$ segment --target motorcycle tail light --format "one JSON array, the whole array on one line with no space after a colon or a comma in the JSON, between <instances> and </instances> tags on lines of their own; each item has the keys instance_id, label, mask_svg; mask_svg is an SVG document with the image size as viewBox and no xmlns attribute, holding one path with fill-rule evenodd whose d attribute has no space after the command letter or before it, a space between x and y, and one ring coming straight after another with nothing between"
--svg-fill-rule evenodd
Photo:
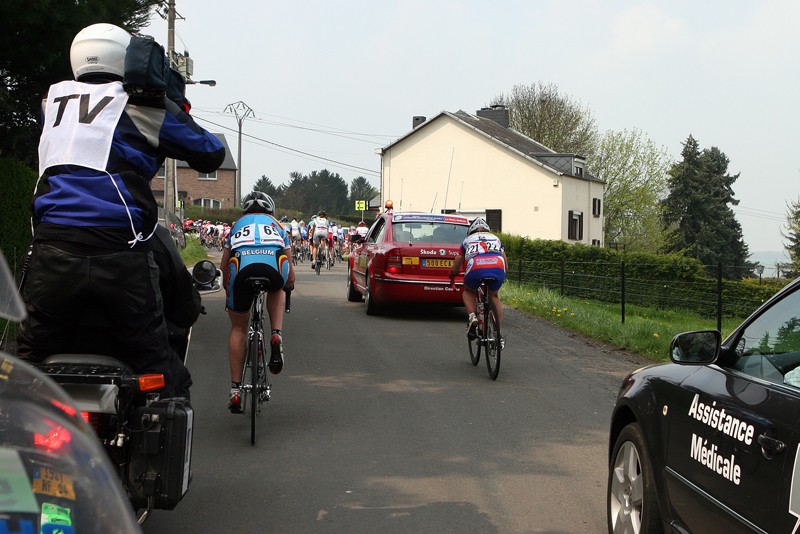
<instances>
[{"instance_id":1,"label":"motorcycle tail light","mask_svg":"<svg viewBox=\"0 0 800 534\"><path fill-rule=\"evenodd\" d=\"M164 388L165 386L165 382L163 374L146 374L138 376L138 383L139 391L144 392L152 391Z\"/></svg>"},{"instance_id":2,"label":"motorcycle tail light","mask_svg":"<svg viewBox=\"0 0 800 534\"><path fill-rule=\"evenodd\" d=\"M51 427L46 434L34 433L34 444L37 448L52 452L61 449L61 447L71 441L71 434L68 429L54 424L50 421L46 421Z\"/></svg>"},{"instance_id":3,"label":"motorcycle tail light","mask_svg":"<svg viewBox=\"0 0 800 534\"><path fill-rule=\"evenodd\" d=\"M88 423L99 437L104 438L114 435L116 432L116 426L111 414L92 412L81 412L80 414L84 420Z\"/></svg>"}]
</instances>

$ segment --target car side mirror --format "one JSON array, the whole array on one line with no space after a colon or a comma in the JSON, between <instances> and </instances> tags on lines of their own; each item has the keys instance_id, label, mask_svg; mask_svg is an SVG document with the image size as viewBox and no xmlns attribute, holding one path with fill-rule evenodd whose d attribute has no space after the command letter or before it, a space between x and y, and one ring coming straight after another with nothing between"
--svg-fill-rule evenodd
<instances>
[{"instance_id":1,"label":"car side mirror","mask_svg":"<svg viewBox=\"0 0 800 534\"><path fill-rule=\"evenodd\" d=\"M670 345L670 357L673 362L681 364L696 364L701 365L713 363L719 357L721 345L721 333L716 330L705 330L701 331L688 332L679 334L674 337Z\"/></svg>"},{"instance_id":2,"label":"car side mirror","mask_svg":"<svg viewBox=\"0 0 800 534\"><path fill-rule=\"evenodd\" d=\"M356 244L365 242L364 241L364 237L359 234L354 234L349 237L349 241L352 243L356 243Z\"/></svg>"}]
</instances>

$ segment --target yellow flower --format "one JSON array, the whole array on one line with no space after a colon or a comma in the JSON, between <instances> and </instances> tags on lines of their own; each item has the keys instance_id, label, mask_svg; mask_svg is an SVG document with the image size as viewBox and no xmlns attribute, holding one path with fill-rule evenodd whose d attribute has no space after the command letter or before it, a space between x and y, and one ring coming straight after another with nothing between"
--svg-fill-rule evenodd
<instances>
[{"instance_id":1,"label":"yellow flower","mask_svg":"<svg viewBox=\"0 0 800 534\"><path fill-rule=\"evenodd\" d=\"M652 335L657 338L660 337L659 332L658 334L657 332Z\"/></svg>"}]
</instances>

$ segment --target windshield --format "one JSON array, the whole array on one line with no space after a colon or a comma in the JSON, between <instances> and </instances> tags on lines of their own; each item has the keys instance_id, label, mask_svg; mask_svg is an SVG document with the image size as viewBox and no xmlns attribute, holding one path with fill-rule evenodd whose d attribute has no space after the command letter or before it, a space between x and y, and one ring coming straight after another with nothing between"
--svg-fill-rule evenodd
<instances>
[{"instance_id":1,"label":"windshield","mask_svg":"<svg viewBox=\"0 0 800 534\"><path fill-rule=\"evenodd\" d=\"M468 227L464 225L449 223L430 221L432 222L418 222L397 222L393 223L393 233L395 242L427 242L456 245L460 245L466 237L467 233Z\"/></svg>"},{"instance_id":2,"label":"windshield","mask_svg":"<svg viewBox=\"0 0 800 534\"><path fill-rule=\"evenodd\" d=\"M17 290L16 285L1 250L0 252L0 318L9 319L16 322L21 321L25 315L25 310Z\"/></svg>"}]
</instances>

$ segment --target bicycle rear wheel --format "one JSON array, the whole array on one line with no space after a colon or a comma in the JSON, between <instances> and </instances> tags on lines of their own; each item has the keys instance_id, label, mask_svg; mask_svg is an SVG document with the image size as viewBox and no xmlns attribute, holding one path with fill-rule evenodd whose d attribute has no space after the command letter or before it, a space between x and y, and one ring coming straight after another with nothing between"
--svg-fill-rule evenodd
<instances>
[{"instance_id":1,"label":"bicycle rear wheel","mask_svg":"<svg viewBox=\"0 0 800 534\"><path fill-rule=\"evenodd\" d=\"M315 266L315 270L317 275L320 275L321 266L323 255L322 251L319 251L317 255L317 260Z\"/></svg>"},{"instance_id":2,"label":"bicycle rear wheel","mask_svg":"<svg viewBox=\"0 0 800 534\"><path fill-rule=\"evenodd\" d=\"M484 326L485 330L485 335L486 359L488 374L492 380L496 380L499 373L502 347L501 344L501 337L499 325L497 319L497 313L493 302L489 300L486 306L486 318Z\"/></svg>"},{"instance_id":3,"label":"bicycle rear wheel","mask_svg":"<svg viewBox=\"0 0 800 534\"><path fill-rule=\"evenodd\" d=\"M475 366L479 363L481 351L483 334L480 330L480 328L477 328L475 339L468 339L468 343L471 363Z\"/></svg>"},{"instance_id":4,"label":"bicycle rear wheel","mask_svg":"<svg viewBox=\"0 0 800 534\"><path fill-rule=\"evenodd\" d=\"M251 344L248 337L248 345L243 366L241 382L241 402L242 414L247 414L249 409L248 406L251 394L252 394L251 385L253 381L251 377L252 368L251 361L252 361Z\"/></svg>"},{"instance_id":5,"label":"bicycle rear wheel","mask_svg":"<svg viewBox=\"0 0 800 534\"><path fill-rule=\"evenodd\" d=\"M258 400L260 395L259 386L259 363L262 358L263 345L259 334L256 333L251 337L248 351L249 355L248 362L250 366L250 389L251 433L251 444L255 445L256 437L256 418L258 414Z\"/></svg>"}]
</instances>

